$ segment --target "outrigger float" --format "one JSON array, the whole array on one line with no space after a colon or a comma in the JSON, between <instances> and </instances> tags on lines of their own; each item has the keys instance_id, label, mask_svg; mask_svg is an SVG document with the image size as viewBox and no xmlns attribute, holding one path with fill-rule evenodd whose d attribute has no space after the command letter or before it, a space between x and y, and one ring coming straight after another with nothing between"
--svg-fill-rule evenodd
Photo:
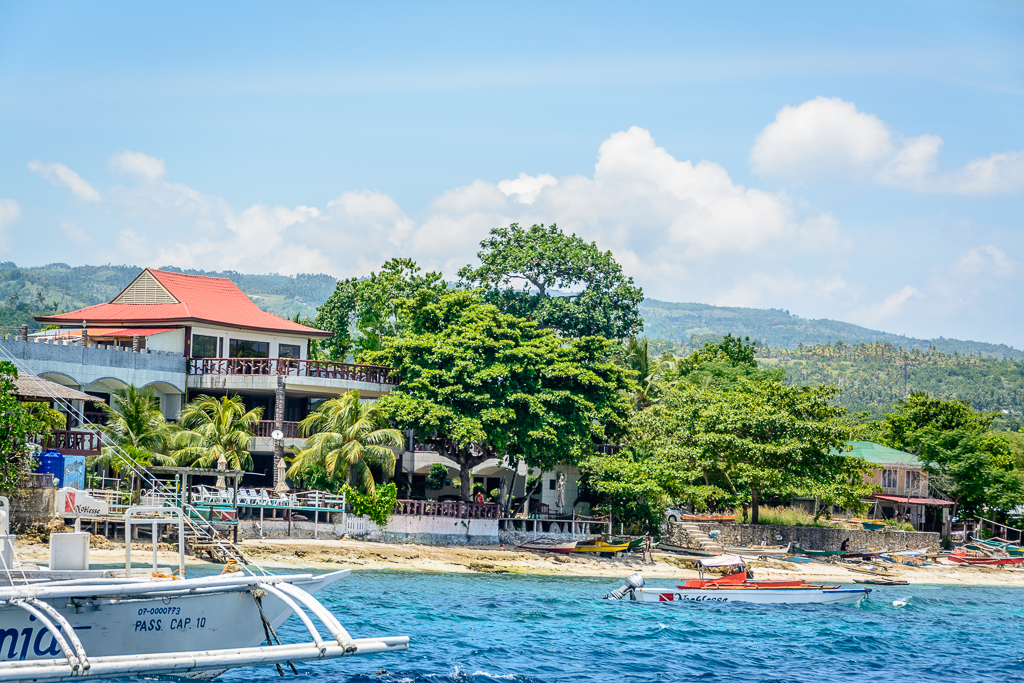
<instances>
[{"instance_id":1,"label":"outrigger float","mask_svg":"<svg viewBox=\"0 0 1024 683\"><path fill-rule=\"evenodd\" d=\"M628 577L622 587L607 594L606 599L646 602L731 602L803 604L808 603L855 603L866 597L871 590L864 588L845 589L838 585L830 586L810 583L802 580L784 581L757 581L749 577L742 557L724 555L713 558L702 558L698 561L699 579L687 580L673 588L661 588L647 587L641 573L636 573ZM704 579L704 568L734 567L738 570L724 577Z\"/></svg>"},{"instance_id":2,"label":"outrigger float","mask_svg":"<svg viewBox=\"0 0 1024 683\"><path fill-rule=\"evenodd\" d=\"M303 662L408 649L408 637L353 638L330 611L312 595L348 575L350 569L319 576L308 574L272 575L253 564L218 576L184 579L184 549L179 541L179 567L172 574L158 567L155 545L152 571L132 568L130 542L126 547L125 570L88 568L88 533L51 534L51 567L18 566L8 525L8 501L0 497L0 577L0 648L0 681L56 681L154 675L175 675L209 680L233 667ZM165 507L135 507L125 513L126 530L130 524L153 525L155 543L158 524L178 524L179 540L184 537L182 509ZM310 642L282 645L275 631L294 613L309 632ZM328 632L323 636L314 619Z\"/></svg>"}]
</instances>

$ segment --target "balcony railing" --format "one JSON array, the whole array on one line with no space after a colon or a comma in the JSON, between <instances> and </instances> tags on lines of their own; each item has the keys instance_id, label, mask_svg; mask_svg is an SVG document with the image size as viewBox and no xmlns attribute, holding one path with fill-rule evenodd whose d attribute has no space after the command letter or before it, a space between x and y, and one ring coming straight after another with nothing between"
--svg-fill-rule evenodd
<instances>
[{"instance_id":1,"label":"balcony railing","mask_svg":"<svg viewBox=\"0 0 1024 683\"><path fill-rule=\"evenodd\" d=\"M420 516L446 517L460 519L499 519L499 504L482 504L447 501L397 500L394 510L394 515L405 516L415 515Z\"/></svg>"},{"instance_id":2,"label":"balcony railing","mask_svg":"<svg viewBox=\"0 0 1024 683\"><path fill-rule=\"evenodd\" d=\"M345 363L341 362L285 358L191 358L189 362L189 372L193 375L279 375L344 380L380 384L396 384L397 380L392 375L393 369L388 367Z\"/></svg>"},{"instance_id":3,"label":"balcony railing","mask_svg":"<svg viewBox=\"0 0 1024 683\"><path fill-rule=\"evenodd\" d=\"M276 422L272 420L265 420L258 422L254 431L256 437L272 438L272 433L276 428ZM299 422L289 421L285 421L282 426L285 439L298 439L305 438L299 428Z\"/></svg>"},{"instance_id":4,"label":"balcony railing","mask_svg":"<svg viewBox=\"0 0 1024 683\"><path fill-rule=\"evenodd\" d=\"M44 450L55 450L65 455L100 455L102 443L100 435L96 432L72 430L51 430L47 435L36 435L32 438L32 442L37 444Z\"/></svg>"}]
</instances>

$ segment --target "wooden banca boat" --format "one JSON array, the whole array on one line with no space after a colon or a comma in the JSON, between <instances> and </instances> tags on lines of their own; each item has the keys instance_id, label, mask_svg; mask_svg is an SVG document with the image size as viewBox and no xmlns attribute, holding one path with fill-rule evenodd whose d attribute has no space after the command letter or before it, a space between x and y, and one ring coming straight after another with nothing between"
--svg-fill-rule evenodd
<instances>
[{"instance_id":1,"label":"wooden banca boat","mask_svg":"<svg viewBox=\"0 0 1024 683\"><path fill-rule=\"evenodd\" d=\"M784 546L758 545L742 547L730 547L726 548L726 552L732 555L755 559L761 557L769 557L787 555L791 548L792 542Z\"/></svg>"},{"instance_id":2,"label":"wooden banca boat","mask_svg":"<svg viewBox=\"0 0 1024 683\"><path fill-rule=\"evenodd\" d=\"M573 551L577 545L577 541L570 541L548 538L539 538L515 544L518 549L531 552L547 552L563 554L567 554Z\"/></svg>"},{"instance_id":3,"label":"wooden banca boat","mask_svg":"<svg viewBox=\"0 0 1024 683\"><path fill-rule=\"evenodd\" d=\"M1024 557L994 556L973 556L963 549L961 549L948 556L949 560L955 563L976 566L1007 566L1020 565L1024 564Z\"/></svg>"},{"instance_id":4,"label":"wooden banca boat","mask_svg":"<svg viewBox=\"0 0 1024 683\"><path fill-rule=\"evenodd\" d=\"M141 524L152 527L154 543L159 538L158 525L177 527L179 568L170 575L157 565L158 547L153 548L153 567L141 569L132 565L130 544L126 549L124 569L94 568L89 565L89 533L50 534L50 566L42 567L18 563L7 524L8 499L0 497L0 554L6 567L6 585L0 584L0 632L10 645L0 650L0 681L49 681L177 676L208 680L233 667L277 665L404 650L408 648L408 637L353 638L330 610L313 595L349 574L350 569L324 574L272 575L238 555L243 563L218 575L184 579L184 539L188 517L182 507L132 506L125 511L125 525ZM299 618L299 643L281 644L274 632L293 614ZM75 491L78 502L87 497L83 491Z\"/></svg>"},{"instance_id":5,"label":"wooden banca boat","mask_svg":"<svg viewBox=\"0 0 1024 683\"><path fill-rule=\"evenodd\" d=\"M992 539L986 540L971 537L965 547L969 549L973 549L985 552L990 552L1002 553L1012 557L1024 557L1024 549L1018 544L1006 541L1000 541Z\"/></svg>"},{"instance_id":6,"label":"wooden banca boat","mask_svg":"<svg viewBox=\"0 0 1024 683\"><path fill-rule=\"evenodd\" d=\"M577 544L572 551L581 553L585 552L590 553L612 554L628 550L629 546L629 542L619 543L612 543L602 540L595 540Z\"/></svg>"},{"instance_id":7,"label":"wooden banca boat","mask_svg":"<svg viewBox=\"0 0 1024 683\"><path fill-rule=\"evenodd\" d=\"M824 557L844 554L845 551L841 550L818 550L802 548L797 551L801 554L811 557Z\"/></svg>"},{"instance_id":8,"label":"wooden banca boat","mask_svg":"<svg viewBox=\"0 0 1024 683\"><path fill-rule=\"evenodd\" d=\"M743 559L737 556L724 555L714 558L701 559L698 563L702 578L685 580L673 588L646 587L642 575L638 573L630 576L622 587L607 594L606 599L625 600L644 602L733 602L790 604L795 603L855 603L867 596L871 589L861 588L845 589L838 585L829 586L811 583L803 580L777 581L759 581L751 579L745 567ZM739 570L724 577L704 578L703 569L712 567L734 567Z\"/></svg>"}]
</instances>

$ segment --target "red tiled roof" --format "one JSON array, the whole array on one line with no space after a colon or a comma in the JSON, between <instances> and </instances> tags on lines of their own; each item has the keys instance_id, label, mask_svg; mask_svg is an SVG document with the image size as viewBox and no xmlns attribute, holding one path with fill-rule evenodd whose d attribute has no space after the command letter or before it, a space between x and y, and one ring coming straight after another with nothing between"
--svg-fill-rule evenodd
<instances>
[{"instance_id":1,"label":"red tiled roof","mask_svg":"<svg viewBox=\"0 0 1024 683\"><path fill-rule=\"evenodd\" d=\"M84 320L90 326L149 328L156 325L202 323L247 329L298 334L310 337L329 337L331 333L304 326L262 310L253 302L229 279L193 275L146 269L179 303L143 304L125 304L105 303L54 316L38 316L35 320L47 324L80 324Z\"/></svg>"}]
</instances>

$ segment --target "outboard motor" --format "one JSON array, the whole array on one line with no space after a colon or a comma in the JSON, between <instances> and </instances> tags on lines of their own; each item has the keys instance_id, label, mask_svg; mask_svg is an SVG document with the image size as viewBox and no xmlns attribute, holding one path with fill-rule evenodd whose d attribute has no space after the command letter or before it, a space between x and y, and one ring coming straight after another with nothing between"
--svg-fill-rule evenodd
<instances>
[{"instance_id":1,"label":"outboard motor","mask_svg":"<svg viewBox=\"0 0 1024 683\"><path fill-rule=\"evenodd\" d=\"M644 587L645 583L644 579L640 573L635 573L626 578L624 585L619 589L610 592L604 597L607 599L621 600L628 593L632 596L633 590Z\"/></svg>"}]
</instances>

